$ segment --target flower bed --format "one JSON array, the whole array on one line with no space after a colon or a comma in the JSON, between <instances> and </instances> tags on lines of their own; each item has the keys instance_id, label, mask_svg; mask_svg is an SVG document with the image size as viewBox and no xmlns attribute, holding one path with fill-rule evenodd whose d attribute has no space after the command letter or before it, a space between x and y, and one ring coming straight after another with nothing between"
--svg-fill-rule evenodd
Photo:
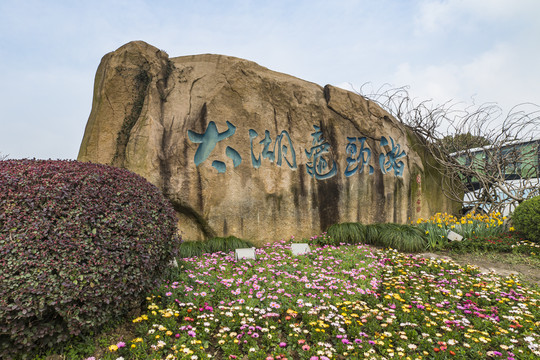
<instances>
[{"instance_id":1,"label":"flower bed","mask_svg":"<svg viewBox=\"0 0 540 360\"><path fill-rule=\"evenodd\" d=\"M524 239L521 239L522 235L515 232L514 227L508 227L505 222L507 219L498 212L487 214L478 214L470 213L460 218L454 216L446 213L438 213L427 219L420 218L413 224L424 231L428 239L428 247L431 249L444 249L472 251L475 250L483 251L514 252L523 252L528 253L532 247L536 247L540 245ZM448 231L456 232L464 237L462 245L453 241L449 243L447 237Z\"/></svg>"},{"instance_id":2,"label":"flower bed","mask_svg":"<svg viewBox=\"0 0 540 360\"><path fill-rule=\"evenodd\" d=\"M133 320L138 326L139 336L133 339L120 339L103 358L224 359L335 359L358 358L383 359L408 357L412 358L475 358L536 359L540 354L540 328L539 291L521 286L515 278L500 278L493 275L481 275L472 267L463 268L443 260L430 260L406 256L394 251L377 251L361 245L317 248L309 255L291 257L290 243L281 242L257 250L257 261L234 261L233 254L218 253L197 258L183 259L178 281L171 283L149 298L148 312Z\"/></svg>"}]
</instances>

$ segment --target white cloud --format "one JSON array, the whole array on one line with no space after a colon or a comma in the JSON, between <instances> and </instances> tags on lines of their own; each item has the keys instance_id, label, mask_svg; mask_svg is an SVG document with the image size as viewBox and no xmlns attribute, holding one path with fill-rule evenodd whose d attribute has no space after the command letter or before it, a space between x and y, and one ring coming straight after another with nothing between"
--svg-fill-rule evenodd
<instances>
[{"instance_id":1,"label":"white cloud","mask_svg":"<svg viewBox=\"0 0 540 360\"><path fill-rule=\"evenodd\" d=\"M477 26L484 22L504 22L512 19L535 16L531 11L532 8L540 9L540 3L536 0L425 0L420 3L419 12L415 19L416 30L417 34L445 31L449 28L456 29L462 28L478 30Z\"/></svg>"},{"instance_id":2,"label":"white cloud","mask_svg":"<svg viewBox=\"0 0 540 360\"><path fill-rule=\"evenodd\" d=\"M507 44L501 44L489 50L474 57L467 63L451 62L438 65L420 66L414 66L409 63L400 64L393 75L394 83L410 85L413 95L423 99L435 99L440 103L450 100L469 103L474 101L478 104L488 102L496 102L507 112L513 106L523 102L539 102L538 83L540 76L540 70L532 64L531 59L525 58L518 48Z\"/></svg>"}]
</instances>

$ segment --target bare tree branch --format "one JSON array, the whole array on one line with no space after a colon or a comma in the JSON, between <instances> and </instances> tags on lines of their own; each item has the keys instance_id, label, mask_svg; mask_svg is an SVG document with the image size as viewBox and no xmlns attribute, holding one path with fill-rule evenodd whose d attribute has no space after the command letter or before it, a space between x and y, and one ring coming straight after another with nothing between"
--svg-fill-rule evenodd
<instances>
[{"instance_id":1,"label":"bare tree branch","mask_svg":"<svg viewBox=\"0 0 540 360\"><path fill-rule=\"evenodd\" d=\"M526 103L520 104L511 109L507 115L503 116L502 110L498 105L490 103L465 107L461 104L449 101L440 105L434 105L432 100L418 101L409 97L408 87L392 88L384 86L371 93L365 91L369 84L364 84L357 93L377 103L397 119L409 127L424 139L424 147L435 158L443 175L445 195L453 200L463 202L464 207L476 210L480 208L486 211L500 211L510 206L514 206L529 198L540 194L539 180L540 108L537 104ZM454 185L457 178L459 186ZM464 199L462 193L467 193Z\"/></svg>"}]
</instances>

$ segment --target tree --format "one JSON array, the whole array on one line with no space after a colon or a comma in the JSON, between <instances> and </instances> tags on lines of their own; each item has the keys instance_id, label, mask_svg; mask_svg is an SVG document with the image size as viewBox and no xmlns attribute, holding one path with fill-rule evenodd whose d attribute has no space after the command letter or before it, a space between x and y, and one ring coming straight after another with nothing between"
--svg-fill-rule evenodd
<instances>
[{"instance_id":1,"label":"tree","mask_svg":"<svg viewBox=\"0 0 540 360\"><path fill-rule=\"evenodd\" d=\"M540 107L535 104L525 103L515 106L504 117L500 107L495 104L489 103L478 106L463 107L460 103L447 102L441 105L434 105L431 100L417 102L410 97L406 87L389 89L383 88L367 94L363 92L363 88L357 93L375 102L415 132L421 140L422 145L435 159L444 179L450 183L455 179L459 179L458 186L443 186L447 197L453 200L463 202L463 208L475 210L481 209L487 212L496 211L514 207L525 200L540 194L539 179Z\"/></svg>"},{"instance_id":2,"label":"tree","mask_svg":"<svg viewBox=\"0 0 540 360\"><path fill-rule=\"evenodd\" d=\"M451 153L453 153L469 149L491 145L490 141L482 136L475 136L469 132L465 134L458 134L448 135L439 140L438 146L444 147Z\"/></svg>"}]
</instances>

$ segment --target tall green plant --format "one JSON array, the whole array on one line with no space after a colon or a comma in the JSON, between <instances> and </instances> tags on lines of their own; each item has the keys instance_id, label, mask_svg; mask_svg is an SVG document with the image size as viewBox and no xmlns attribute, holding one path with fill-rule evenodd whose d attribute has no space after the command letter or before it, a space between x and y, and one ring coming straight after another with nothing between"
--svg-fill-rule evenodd
<instances>
[{"instance_id":1,"label":"tall green plant","mask_svg":"<svg viewBox=\"0 0 540 360\"><path fill-rule=\"evenodd\" d=\"M249 241L235 237L236 236L230 236L228 237L217 237L210 239L206 242L206 247L209 253L221 252L228 252L233 251L239 248L250 248L255 246Z\"/></svg>"},{"instance_id":2,"label":"tall green plant","mask_svg":"<svg viewBox=\"0 0 540 360\"><path fill-rule=\"evenodd\" d=\"M333 238L337 245L340 243L356 244L361 243L365 243L366 237L366 226L360 223L343 223L339 224L335 224L329 227L327 232L330 237Z\"/></svg>"},{"instance_id":3,"label":"tall green plant","mask_svg":"<svg viewBox=\"0 0 540 360\"><path fill-rule=\"evenodd\" d=\"M229 252L239 248L249 248L255 246L249 241L232 236L228 237L216 237L208 240L200 241L186 241L181 244L179 248L179 258L186 258L197 257L206 253L225 252Z\"/></svg>"},{"instance_id":4,"label":"tall green plant","mask_svg":"<svg viewBox=\"0 0 540 360\"><path fill-rule=\"evenodd\" d=\"M424 233L419 229L410 225L392 224L382 224L378 226L379 236L379 240L383 246L393 248L399 251L406 252L418 252L426 249L428 243Z\"/></svg>"}]
</instances>

